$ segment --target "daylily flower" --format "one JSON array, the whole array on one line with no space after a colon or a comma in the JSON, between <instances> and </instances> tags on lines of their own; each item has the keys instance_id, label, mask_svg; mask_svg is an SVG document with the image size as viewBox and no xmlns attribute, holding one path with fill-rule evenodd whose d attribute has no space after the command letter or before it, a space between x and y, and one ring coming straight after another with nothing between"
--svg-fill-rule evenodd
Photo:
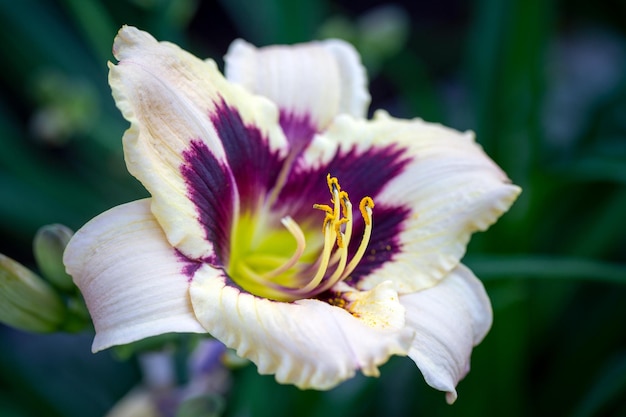
<instances>
[{"instance_id":1,"label":"daylily flower","mask_svg":"<svg viewBox=\"0 0 626 417\"><path fill-rule=\"evenodd\" d=\"M391 355L408 355L421 370L428 384L447 393L448 402L455 401L457 383L468 372L471 350L488 333L492 320L490 302L480 281L460 261L472 232L488 228L513 202L520 191L474 141L472 132L463 133L421 120L398 120L379 110L371 121L365 119L369 99L365 72L353 47L338 40L258 49L242 41L235 41L226 55L225 79L211 60L203 61L170 43L158 42L150 35L132 27L122 27L112 49L119 63L110 65L109 81L118 107L131 125L122 138L128 170L150 191L151 198L124 204L99 215L75 234L65 253L65 264L85 298L96 328L93 351L167 332L207 332L256 364L261 374L274 374L277 381L304 388L329 389L359 371L373 377Z\"/></svg>"}]
</instances>

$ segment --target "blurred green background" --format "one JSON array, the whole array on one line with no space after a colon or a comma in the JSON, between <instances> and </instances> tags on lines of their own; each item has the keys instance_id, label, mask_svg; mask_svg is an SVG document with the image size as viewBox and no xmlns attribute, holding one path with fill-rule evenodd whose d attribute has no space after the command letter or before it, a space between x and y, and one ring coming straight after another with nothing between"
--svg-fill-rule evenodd
<instances>
[{"instance_id":1,"label":"blurred green background","mask_svg":"<svg viewBox=\"0 0 626 417\"><path fill-rule=\"evenodd\" d=\"M120 139L127 125L115 107L107 83L107 68L113 37L121 24L132 24L150 32L159 39L174 41L202 57L221 59L232 39L240 36L255 44L289 43L333 36L351 40L361 52L371 78L372 109L383 108L398 117L420 117L464 130L472 128L489 155L525 190L511 211L487 233L474 236L465 261L485 283L493 303L495 319L491 333L474 352L471 372L459 386L459 400L452 406L446 405L443 394L428 387L409 358L395 358L383 367L380 379L358 377L329 392L301 391L258 375L252 366L236 369L225 412L229 416L626 416L626 1L483 0L407 1L392 4L376 1L256 0L195 1L191 0L0 0L0 94L0 252L33 267L31 242L39 226L59 222L76 229L106 208L144 196L145 192L125 170ZM91 333L34 335L0 327L0 416L101 416L141 378L135 360L122 361L109 351L90 354Z\"/></svg>"}]
</instances>

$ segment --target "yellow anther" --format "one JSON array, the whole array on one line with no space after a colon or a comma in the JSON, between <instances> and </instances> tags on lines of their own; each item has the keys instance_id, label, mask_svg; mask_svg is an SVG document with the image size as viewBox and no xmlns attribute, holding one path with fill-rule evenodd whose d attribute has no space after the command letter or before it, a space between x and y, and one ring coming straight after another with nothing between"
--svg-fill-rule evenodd
<instances>
[{"instance_id":1,"label":"yellow anther","mask_svg":"<svg viewBox=\"0 0 626 417\"><path fill-rule=\"evenodd\" d=\"M321 204L313 204L313 208L316 209L318 209L327 213L328 214L333 214L333 207L332 209L329 205Z\"/></svg>"},{"instance_id":2,"label":"yellow anther","mask_svg":"<svg viewBox=\"0 0 626 417\"><path fill-rule=\"evenodd\" d=\"M341 206L342 212L343 217L348 217L349 210L348 208L350 201L347 192L343 191L342 190L339 194L339 198Z\"/></svg>"},{"instance_id":3,"label":"yellow anther","mask_svg":"<svg viewBox=\"0 0 626 417\"><path fill-rule=\"evenodd\" d=\"M344 218L342 218L334 223L335 231L337 235L337 245L340 249L344 247L344 240L343 242L344 235L341 231L341 226L348 223L350 219Z\"/></svg>"},{"instance_id":4,"label":"yellow anther","mask_svg":"<svg viewBox=\"0 0 626 417\"><path fill-rule=\"evenodd\" d=\"M327 175L327 183L330 191L333 196L335 191L340 192L341 190L340 186L336 177L331 177L330 173L328 174Z\"/></svg>"},{"instance_id":5,"label":"yellow anther","mask_svg":"<svg viewBox=\"0 0 626 417\"><path fill-rule=\"evenodd\" d=\"M335 218L334 217L332 213L330 213L325 216L322 227L323 232L326 233L327 227L327 226L331 227L334 223Z\"/></svg>"},{"instance_id":6,"label":"yellow anther","mask_svg":"<svg viewBox=\"0 0 626 417\"><path fill-rule=\"evenodd\" d=\"M326 215L323 222L322 229L324 233L326 230L326 225L331 221L331 225L335 218L334 215L334 210L329 205L321 204L314 204L312 208L320 210L326 213Z\"/></svg>"},{"instance_id":7,"label":"yellow anther","mask_svg":"<svg viewBox=\"0 0 626 417\"><path fill-rule=\"evenodd\" d=\"M370 225L372 216L372 210L370 210L374 207L374 203L371 197L367 196L360 200L359 209L364 220L366 225Z\"/></svg>"}]
</instances>

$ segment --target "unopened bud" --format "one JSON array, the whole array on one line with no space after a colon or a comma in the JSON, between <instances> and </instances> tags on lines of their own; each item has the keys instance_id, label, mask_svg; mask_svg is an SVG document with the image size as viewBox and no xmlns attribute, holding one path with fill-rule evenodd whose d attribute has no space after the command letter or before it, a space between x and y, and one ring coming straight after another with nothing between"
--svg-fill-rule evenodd
<instances>
[{"instance_id":1,"label":"unopened bud","mask_svg":"<svg viewBox=\"0 0 626 417\"><path fill-rule=\"evenodd\" d=\"M0 254L0 322L19 329L34 332L48 332L56 330L64 320L65 312L64 304L58 294L44 281L32 271L12 259Z\"/></svg>"},{"instance_id":2,"label":"unopened bud","mask_svg":"<svg viewBox=\"0 0 626 417\"><path fill-rule=\"evenodd\" d=\"M73 234L71 230L63 225L57 224L53 224L42 227L38 231L33 242L33 253L39 269L42 275L52 283L56 287L65 291L70 291L75 288L71 277L66 273L63 261L63 252Z\"/></svg>"}]
</instances>

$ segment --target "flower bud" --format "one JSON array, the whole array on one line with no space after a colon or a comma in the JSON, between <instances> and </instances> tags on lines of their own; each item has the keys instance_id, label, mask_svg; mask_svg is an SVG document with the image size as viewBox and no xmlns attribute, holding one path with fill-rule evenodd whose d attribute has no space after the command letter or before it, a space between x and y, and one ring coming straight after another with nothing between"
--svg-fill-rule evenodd
<instances>
[{"instance_id":1,"label":"flower bud","mask_svg":"<svg viewBox=\"0 0 626 417\"><path fill-rule=\"evenodd\" d=\"M42 227L38 231L33 242L33 252L39 269L42 275L58 288L68 292L75 289L72 279L66 272L63 262L63 252L73 233L70 229L63 225L57 224L53 224Z\"/></svg>"},{"instance_id":2,"label":"flower bud","mask_svg":"<svg viewBox=\"0 0 626 417\"><path fill-rule=\"evenodd\" d=\"M65 314L65 307L60 297L49 285L33 272L12 259L0 254L0 321L10 326L23 330L35 332L48 332L56 330L63 321Z\"/></svg>"}]
</instances>

